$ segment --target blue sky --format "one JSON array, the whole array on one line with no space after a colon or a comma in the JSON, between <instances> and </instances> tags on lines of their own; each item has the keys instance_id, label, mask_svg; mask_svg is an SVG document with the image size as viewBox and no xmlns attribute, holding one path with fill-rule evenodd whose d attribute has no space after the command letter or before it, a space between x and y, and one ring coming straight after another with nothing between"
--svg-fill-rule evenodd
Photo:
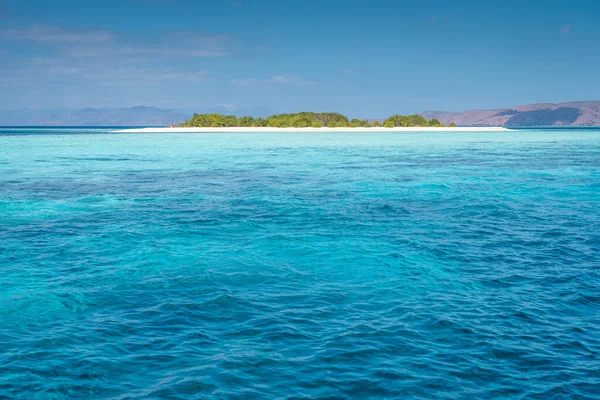
<instances>
[{"instance_id":1,"label":"blue sky","mask_svg":"<svg viewBox=\"0 0 600 400\"><path fill-rule=\"evenodd\" d=\"M446 0L342 0L242 0L238 1L180 0L0 0L0 108L61 108L150 106L199 109L222 105L231 109L260 106L279 112L307 110L332 110L359 117L381 117L394 113L507 107L526 103L600 99L600 23L600 0L530 0L526 1Z\"/></svg>"}]
</instances>

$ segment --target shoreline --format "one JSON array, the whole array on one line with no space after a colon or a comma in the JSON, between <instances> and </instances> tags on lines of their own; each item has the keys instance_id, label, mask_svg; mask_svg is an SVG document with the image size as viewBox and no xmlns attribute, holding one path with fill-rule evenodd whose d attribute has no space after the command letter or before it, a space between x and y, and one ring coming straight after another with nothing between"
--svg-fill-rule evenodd
<instances>
[{"instance_id":1,"label":"shoreline","mask_svg":"<svg viewBox=\"0 0 600 400\"><path fill-rule=\"evenodd\" d=\"M325 127L319 128L285 128L263 127L219 127L197 128L174 128L138 128L126 129L111 131L114 133L181 133L188 132L199 133L234 132L238 133L249 132L258 132L262 133L269 132L508 132L513 130L503 127L403 127L385 128L381 127L361 128L342 127L340 128L329 128Z\"/></svg>"}]
</instances>

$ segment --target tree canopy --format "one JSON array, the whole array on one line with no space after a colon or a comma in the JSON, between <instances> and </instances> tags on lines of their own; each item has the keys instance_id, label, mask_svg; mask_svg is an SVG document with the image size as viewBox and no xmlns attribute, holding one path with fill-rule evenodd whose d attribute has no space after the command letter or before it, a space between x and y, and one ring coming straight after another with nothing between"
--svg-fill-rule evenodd
<instances>
[{"instance_id":1,"label":"tree canopy","mask_svg":"<svg viewBox=\"0 0 600 400\"><path fill-rule=\"evenodd\" d=\"M395 114L386 119L382 123L376 120L372 122L366 120L354 119L350 120L345 116L339 113L331 112L318 113L312 112L301 112L299 113L292 113L272 115L266 118L254 118L250 116L238 117L233 115L211 114L196 114L189 120L179 125L183 127L277 127L281 128L288 127L302 128L309 127L317 128L320 127L344 127L363 128L378 127L382 126L387 128L396 127L445 127L439 120L435 119L428 120L421 116L416 114L406 116Z\"/></svg>"},{"instance_id":2,"label":"tree canopy","mask_svg":"<svg viewBox=\"0 0 600 400\"><path fill-rule=\"evenodd\" d=\"M444 127L437 119L428 120L421 116L417 114L410 115L406 116L395 114L388 118L384 122L384 126L393 127Z\"/></svg>"}]
</instances>

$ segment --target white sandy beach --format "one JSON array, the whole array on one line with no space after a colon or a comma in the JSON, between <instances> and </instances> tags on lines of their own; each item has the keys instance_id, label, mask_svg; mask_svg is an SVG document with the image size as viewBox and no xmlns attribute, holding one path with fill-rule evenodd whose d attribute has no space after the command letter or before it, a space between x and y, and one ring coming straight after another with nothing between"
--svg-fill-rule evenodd
<instances>
[{"instance_id":1,"label":"white sandy beach","mask_svg":"<svg viewBox=\"0 0 600 400\"><path fill-rule=\"evenodd\" d=\"M113 131L120 133L165 133L188 132L206 133L217 132L471 132L493 132L510 131L510 129L499 127L405 127L385 128L381 127L363 128L352 128L348 127L334 128L284 128L262 127L224 127L220 128L214 127L208 128L138 128Z\"/></svg>"}]
</instances>

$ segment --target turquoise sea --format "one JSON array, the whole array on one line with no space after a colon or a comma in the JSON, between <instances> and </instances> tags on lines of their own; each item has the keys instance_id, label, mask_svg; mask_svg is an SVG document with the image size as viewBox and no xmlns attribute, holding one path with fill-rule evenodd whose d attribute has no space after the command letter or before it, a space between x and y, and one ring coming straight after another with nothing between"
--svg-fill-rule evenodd
<instances>
[{"instance_id":1,"label":"turquoise sea","mask_svg":"<svg viewBox=\"0 0 600 400\"><path fill-rule=\"evenodd\" d=\"M547 399L600 398L600 130L529 130L509 132L451 133L336 132L332 133L221 133L115 134L106 129L0 129L0 398L39 399L88 398L136 399L141 398L301 399L370 398L534 398Z\"/></svg>"}]
</instances>

